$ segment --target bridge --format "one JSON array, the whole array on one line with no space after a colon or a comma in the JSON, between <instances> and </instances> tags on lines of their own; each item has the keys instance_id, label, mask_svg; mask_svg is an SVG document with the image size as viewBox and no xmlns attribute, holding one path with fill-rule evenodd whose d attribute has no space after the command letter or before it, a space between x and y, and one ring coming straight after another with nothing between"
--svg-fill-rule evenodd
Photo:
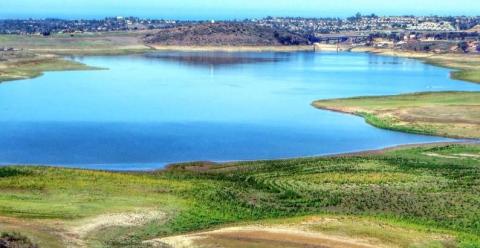
<instances>
[{"instance_id":1,"label":"bridge","mask_svg":"<svg viewBox=\"0 0 480 248\"><path fill-rule=\"evenodd\" d=\"M357 34L353 35L343 34L327 34L316 37L319 39L318 43L332 44L343 43L349 43L356 44L354 43L364 42L368 40L369 35L361 35Z\"/></svg>"}]
</instances>

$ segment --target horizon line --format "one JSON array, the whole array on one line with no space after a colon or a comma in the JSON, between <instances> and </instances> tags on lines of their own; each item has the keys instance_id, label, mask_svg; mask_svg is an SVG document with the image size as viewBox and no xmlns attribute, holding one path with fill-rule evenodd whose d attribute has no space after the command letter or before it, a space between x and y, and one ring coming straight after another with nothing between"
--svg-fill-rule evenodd
<instances>
[{"instance_id":1,"label":"horizon line","mask_svg":"<svg viewBox=\"0 0 480 248\"><path fill-rule=\"evenodd\" d=\"M345 16L320 16L284 15L267 15L260 17L244 17L222 18L173 18L157 17L153 17L130 15L121 15L89 16L82 17L78 16L73 17L61 16L53 17L55 16L35 17L36 16L26 17L22 16L16 17L0 17L0 20L46 20L50 19L65 20L99 20L111 18L134 18L154 20L188 21L238 21L259 19L276 18L290 18L313 19L346 19L355 16L356 14ZM390 15L379 15L375 13L365 14L367 15L362 14L362 17L367 17L372 15L376 15L378 17L417 17L415 18L428 17L472 17L470 18L480 17L480 15L451 14L448 15L440 14L417 15L415 14L402 14L398 15L394 14Z\"/></svg>"}]
</instances>

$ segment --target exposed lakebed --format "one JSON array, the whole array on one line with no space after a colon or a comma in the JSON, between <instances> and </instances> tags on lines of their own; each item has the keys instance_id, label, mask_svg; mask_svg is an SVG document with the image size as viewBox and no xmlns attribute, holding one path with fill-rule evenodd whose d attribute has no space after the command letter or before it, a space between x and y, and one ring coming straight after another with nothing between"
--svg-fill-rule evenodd
<instances>
[{"instance_id":1,"label":"exposed lakebed","mask_svg":"<svg viewBox=\"0 0 480 248\"><path fill-rule=\"evenodd\" d=\"M200 160L219 161L273 159L320 155L366 150L404 144L449 141L443 138L409 134L378 129L368 125L359 117L319 110L310 106L311 102L318 99L374 95L383 95L427 91L464 90L480 90L480 85L451 80L448 69L431 66L415 60L358 53L194 53L166 52L142 55L87 57L74 59L92 66L104 67L110 70L50 72L38 78L0 84L0 164L34 164L57 165L99 169L138 170L160 168L168 163Z\"/></svg>"}]
</instances>

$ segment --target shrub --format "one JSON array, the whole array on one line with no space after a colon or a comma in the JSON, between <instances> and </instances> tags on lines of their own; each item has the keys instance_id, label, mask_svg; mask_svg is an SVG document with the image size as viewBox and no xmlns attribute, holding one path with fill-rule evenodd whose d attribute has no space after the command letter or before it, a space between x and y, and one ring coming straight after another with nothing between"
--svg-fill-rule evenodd
<instances>
[{"instance_id":1,"label":"shrub","mask_svg":"<svg viewBox=\"0 0 480 248\"><path fill-rule=\"evenodd\" d=\"M0 248L38 248L38 245L35 244L31 242L31 240L27 237L19 233L15 232L9 233L5 232L0 234Z\"/></svg>"}]
</instances>

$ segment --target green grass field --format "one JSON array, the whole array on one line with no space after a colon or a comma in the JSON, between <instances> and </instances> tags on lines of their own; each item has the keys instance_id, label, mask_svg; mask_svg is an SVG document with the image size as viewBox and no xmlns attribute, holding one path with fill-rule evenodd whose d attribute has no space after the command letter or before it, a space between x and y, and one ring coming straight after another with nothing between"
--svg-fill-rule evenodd
<instances>
[{"instance_id":1,"label":"green grass field","mask_svg":"<svg viewBox=\"0 0 480 248\"><path fill-rule=\"evenodd\" d=\"M458 247L480 247L480 152L480 145L447 145L439 147L423 147L389 151L381 154L362 155L347 157L297 159L290 160L245 162L212 166L201 164L185 164L175 166L167 170L149 173L122 173L35 167L1 167L0 173L0 231L10 231L18 227L36 243L45 247L60 247L65 240L52 238L68 231L68 227L80 225L81 220L109 213L123 213L140 209L151 209L166 213L166 219L147 221L137 226L100 228L81 238L91 247L133 247L148 246L141 241L177 234L208 229L241 222L323 214L360 216L408 228L452 235Z\"/></svg>"},{"instance_id":2,"label":"green grass field","mask_svg":"<svg viewBox=\"0 0 480 248\"><path fill-rule=\"evenodd\" d=\"M472 82L480 83L480 70L464 70L462 71L453 72L452 74L452 78L456 79L461 80Z\"/></svg>"},{"instance_id":3,"label":"green grass field","mask_svg":"<svg viewBox=\"0 0 480 248\"><path fill-rule=\"evenodd\" d=\"M391 96L369 97L359 97L343 99L322 100L316 101L312 105L318 108L359 115L365 118L367 122L377 127L387 129L406 132L450 137L461 138L480 138L480 92L433 92L431 93L420 93Z\"/></svg>"}]
</instances>

